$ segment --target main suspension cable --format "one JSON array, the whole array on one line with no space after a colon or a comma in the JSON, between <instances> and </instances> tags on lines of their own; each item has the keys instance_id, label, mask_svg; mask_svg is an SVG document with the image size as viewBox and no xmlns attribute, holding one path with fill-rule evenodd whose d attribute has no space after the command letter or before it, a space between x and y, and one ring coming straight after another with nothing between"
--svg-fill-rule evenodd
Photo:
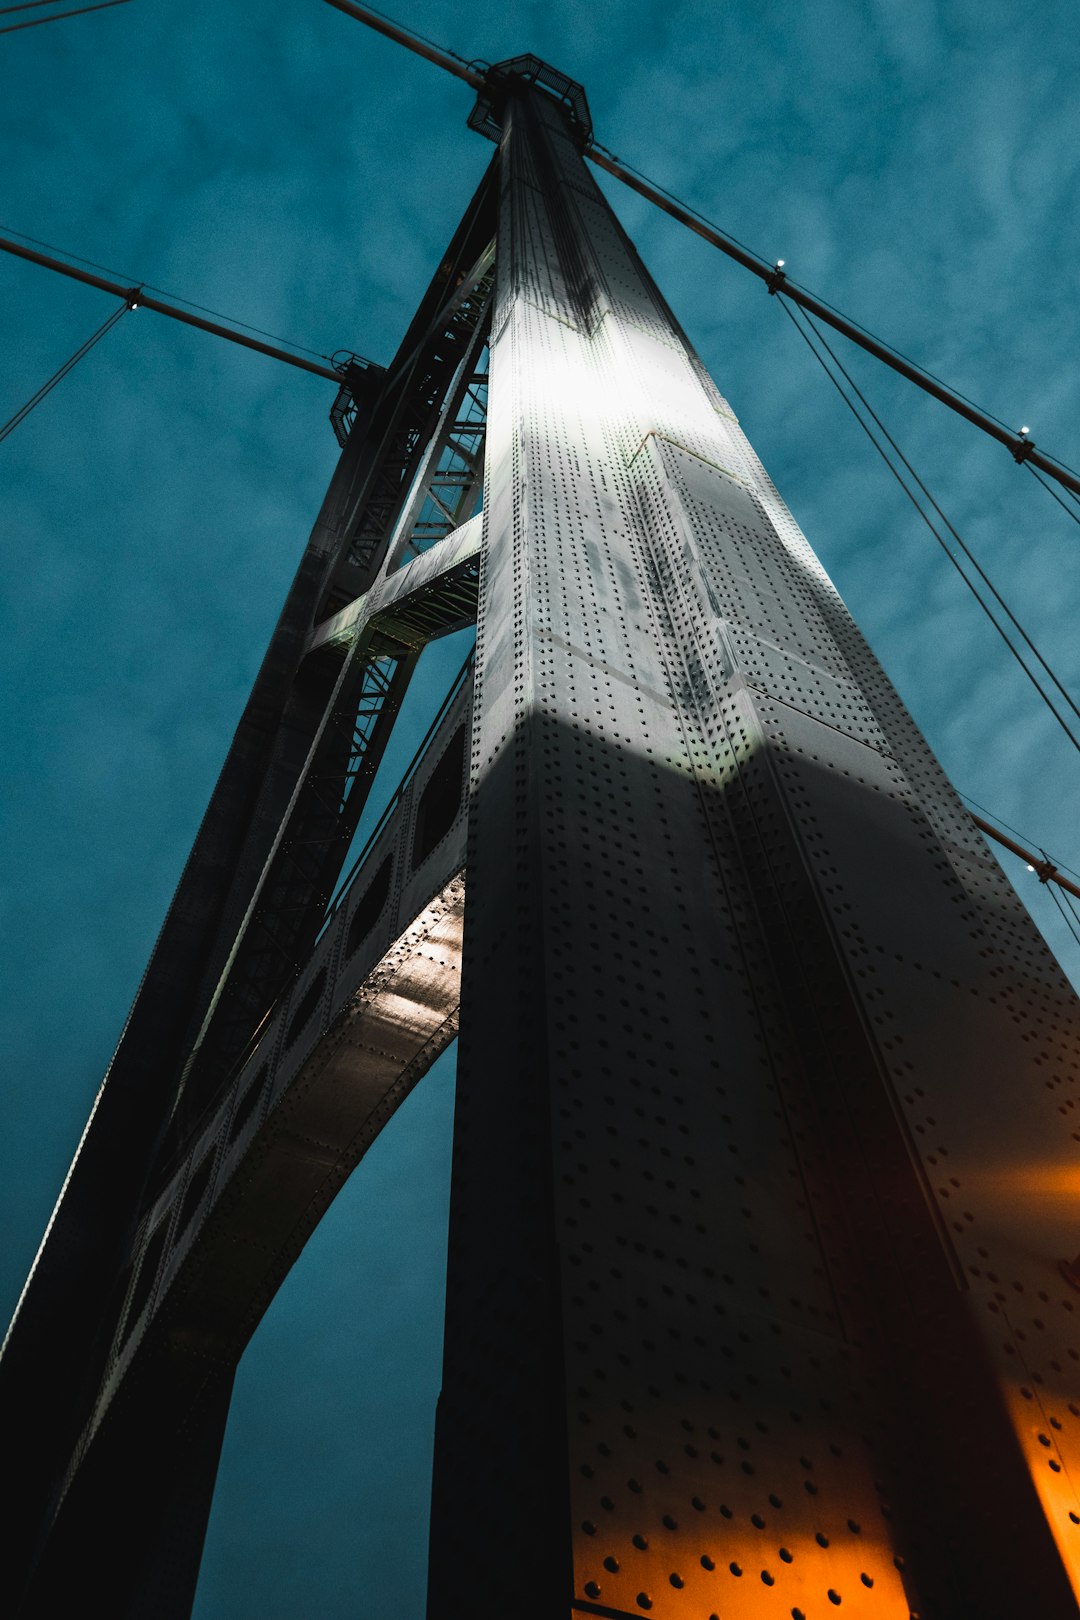
<instances>
[{"instance_id":1,"label":"main suspension cable","mask_svg":"<svg viewBox=\"0 0 1080 1620\"><path fill-rule=\"evenodd\" d=\"M986 602L953 553L946 540L922 505L918 496L905 480L901 472L815 344L814 337L806 330L786 304L786 313L874 447L961 577L1050 712L1080 753L1079 740ZM936 503L870 407L865 407L908 470L916 484L939 513L977 572L1041 664L1074 712L1080 712L1053 672L953 527L944 517ZM865 401L860 391L851 384L859 399Z\"/></svg>"},{"instance_id":2,"label":"main suspension cable","mask_svg":"<svg viewBox=\"0 0 1080 1620\"><path fill-rule=\"evenodd\" d=\"M0 27L0 34L38 26L121 4L128 3L128 0L97 0L97 3L60 13L55 13L46 17ZM6 8L12 10L25 9L20 7Z\"/></svg>"},{"instance_id":3,"label":"main suspension cable","mask_svg":"<svg viewBox=\"0 0 1080 1620\"><path fill-rule=\"evenodd\" d=\"M1007 448L1018 463L1030 462L1071 491L1080 494L1080 473L1038 448L1026 432L1017 432L918 365L788 277L782 259L772 265L734 239L595 144L586 149L586 156L762 280L771 294L778 295L821 320Z\"/></svg>"},{"instance_id":4,"label":"main suspension cable","mask_svg":"<svg viewBox=\"0 0 1080 1620\"><path fill-rule=\"evenodd\" d=\"M980 811L986 816L988 816L1001 827L1014 834L1016 838L1024 840L1025 844L1034 842L1023 832L1004 820L1005 819L958 788L953 783L955 789L966 805ZM1074 878L1080 881L1080 871L1069 867L1065 862L1055 861L1055 868L1068 873Z\"/></svg>"},{"instance_id":5,"label":"main suspension cable","mask_svg":"<svg viewBox=\"0 0 1080 1620\"><path fill-rule=\"evenodd\" d=\"M284 362L292 366L340 384L343 376L339 370L270 345L260 340L211 321L140 291L139 303L144 307L242 346ZM129 289L114 281L53 258L23 244L0 237L0 250L117 296L126 297Z\"/></svg>"},{"instance_id":6,"label":"main suspension cable","mask_svg":"<svg viewBox=\"0 0 1080 1620\"><path fill-rule=\"evenodd\" d=\"M0 15L6 15L33 9L37 9L46 4L57 4L60 0L22 0L21 4L0 7Z\"/></svg>"},{"instance_id":7,"label":"main suspension cable","mask_svg":"<svg viewBox=\"0 0 1080 1620\"><path fill-rule=\"evenodd\" d=\"M768 270L774 278L777 270L783 268L783 261L769 266L765 258L729 233L725 232L698 209L677 197L670 189L650 179L634 166L619 158L607 148L594 141L586 155L593 159L595 152L610 160L602 165L618 179L614 165L634 176L645 187L660 194L676 207L690 215L707 231L720 235ZM811 295L848 326L883 348L904 364L916 370L1008 432L1012 431L1006 422L986 411L967 396L912 359L894 345L879 338L864 325L850 317L819 295ZM785 275L778 278L777 293L786 296L790 288L804 293L810 291Z\"/></svg>"},{"instance_id":8,"label":"main suspension cable","mask_svg":"<svg viewBox=\"0 0 1080 1620\"><path fill-rule=\"evenodd\" d=\"M372 7L358 5L349 0L325 0L328 4L368 26L377 32L409 49L478 89L483 85L486 64L472 64L451 51L438 45Z\"/></svg>"},{"instance_id":9,"label":"main suspension cable","mask_svg":"<svg viewBox=\"0 0 1080 1620\"><path fill-rule=\"evenodd\" d=\"M1053 884L1063 892L1080 899L1080 885L1063 875L1063 870L1043 851L1038 855L1006 835L989 822L977 815L971 814L971 820L980 831L1024 861L1028 869L1038 877L1039 882L1045 885Z\"/></svg>"},{"instance_id":10,"label":"main suspension cable","mask_svg":"<svg viewBox=\"0 0 1080 1620\"><path fill-rule=\"evenodd\" d=\"M175 303L227 322L231 325L285 345L289 348L318 359L331 360L332 356L300 344L188 299L148 282L137 281L143 292L156 292ZM102 272L106 276L125 279L122 273L0 223L0 231L38 248L46 249L49 253ZM34 4L56 3L56 0L33 0Z\"/></svg>"},{"instance_id":11,"label":"main suspension cable","mask_svg":"<svg viewBox=\"0 0 1080 1620\"><path fill-rule=\"evenodd\" d=\"M0 428L0 441L4 440L23 422L48 394L127 312L138 305L134 290L127 299L52 375L21 408L12 415Z\"/></svg>"}]
</instances>

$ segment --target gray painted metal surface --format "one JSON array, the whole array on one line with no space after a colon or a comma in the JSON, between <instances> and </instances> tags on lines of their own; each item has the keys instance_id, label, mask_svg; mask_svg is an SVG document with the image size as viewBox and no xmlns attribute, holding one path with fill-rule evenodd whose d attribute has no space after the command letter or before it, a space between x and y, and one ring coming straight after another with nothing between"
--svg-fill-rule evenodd
<instances>
[{"instance_id":1,"label":"gray painted metal surface","mask_svg":"<svg viewBox=\"0 0 1080 1620\"><path fill-rule=\"evenodd\" d=\"M469 869L444 1378L437 1445L429 1615L782 1616L1075 1614L1080 1417L1079 1300L1057 1267L1077 1247L1074 1205L1063 1189L1076 1158L1077 1002L741 432L614 220L553 104L522 94L509 105L504 132L478 639Z\"/></svg>"}]
</instances>

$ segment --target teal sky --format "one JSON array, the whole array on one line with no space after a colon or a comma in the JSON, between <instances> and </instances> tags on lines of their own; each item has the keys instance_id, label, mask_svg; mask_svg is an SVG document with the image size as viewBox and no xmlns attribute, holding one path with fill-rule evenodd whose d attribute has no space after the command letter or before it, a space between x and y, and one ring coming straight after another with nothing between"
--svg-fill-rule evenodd
<instances>
[{"instance_id":1,"label":"teal sky","mask_svg":"<svg viewBox=\"0 0 1080 1620\"><path fill-rule=\"evenodd\" d=\"M150 950L337 452L327 418L332 386L142 311L128 316L0 449L5 766L2 893L5 973L1 1294L5 1317L13 1305ZM1080 465L1077 287L1080 41L1074 4L1005 5L1001 0L761 0L508 4L394 0L395 15L469 58L535 51L587 85L598 138L800 280L1074 466ZM230 0L133 0L133 4L1 38L4 226L328 353L343 347L388 360L493 149L465 128L469 90L315 0L257 10ZM409 1620L422 1614L427 1483L438 1359L453 1074L449 1058L415 1092L331 1211L262 1325L240 1372L196 1612L200 1620ZM623 222L956 785L1078 869L1076 757L759 283L630 194L604 182ZM879 410L1063 679L1077 687L1077 528L1007 453L860 355L852 363ZM108 297L2 256L0 418L13 412L114 307ZM387 792L461 656L459 645L433 653L380 791ZM1074 978L1080 958L1033 877L1008 868Z\"/></svg>"}]
</instances>

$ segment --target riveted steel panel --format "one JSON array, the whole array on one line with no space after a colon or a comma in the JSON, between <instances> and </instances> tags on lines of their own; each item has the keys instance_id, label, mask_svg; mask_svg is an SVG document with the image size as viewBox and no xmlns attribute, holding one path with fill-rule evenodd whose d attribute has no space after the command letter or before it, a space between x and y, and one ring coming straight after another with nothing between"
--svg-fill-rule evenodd
<instances>
[{"instance_id":1,"label":"riveted steel panel","mask_svg":"<svg viewBox=\"0 0 1080 1620\"><path fill-rule=\"evenodd\" d=\"M1077 1004L748 444L601 199L552 105L523 93L505 121L492 351L468 860L469 874L443 1393L437 1441L429 1614L740 1616L862 1614L1075 1613L1066 1454L1080 1413L1072 1303L1056 1261L1076 1248L1067 1182L1078 1035Z\"/></svg>"}]
</instances>

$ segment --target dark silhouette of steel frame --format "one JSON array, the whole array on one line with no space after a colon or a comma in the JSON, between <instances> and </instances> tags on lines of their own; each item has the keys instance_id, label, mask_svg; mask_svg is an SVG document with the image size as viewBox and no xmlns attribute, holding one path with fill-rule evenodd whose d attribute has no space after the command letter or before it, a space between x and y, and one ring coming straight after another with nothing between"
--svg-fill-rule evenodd
<instances>
[{"instance_id":1,"label":"dark silhouette of steel frame","mask_svg":"<svg viewBox=\"0 0 1080 1620\"><path fill-rule=\"evenodd\" d=\"M10 1333L0 1371L15 1498L9 1588L17 1613L58 1614L96 1594L114 1615L189 1613L235 1366L261 1314L345 1177L460 1025L443 1390L437 1420L428 1617L783 1615L1075 1615L1079 1408L1075 1292L1058 1262L1077 1248L1069 1214L1044 1189L1075 1158L1078 1004L585 167L591 132L583 90L532 57L490 70L471 121L499 147L392 365L357 407L335 406L343 454ZM476 618L478 647L359 864L338 878L419 650Z\"/></svg>"}]
</instances>

